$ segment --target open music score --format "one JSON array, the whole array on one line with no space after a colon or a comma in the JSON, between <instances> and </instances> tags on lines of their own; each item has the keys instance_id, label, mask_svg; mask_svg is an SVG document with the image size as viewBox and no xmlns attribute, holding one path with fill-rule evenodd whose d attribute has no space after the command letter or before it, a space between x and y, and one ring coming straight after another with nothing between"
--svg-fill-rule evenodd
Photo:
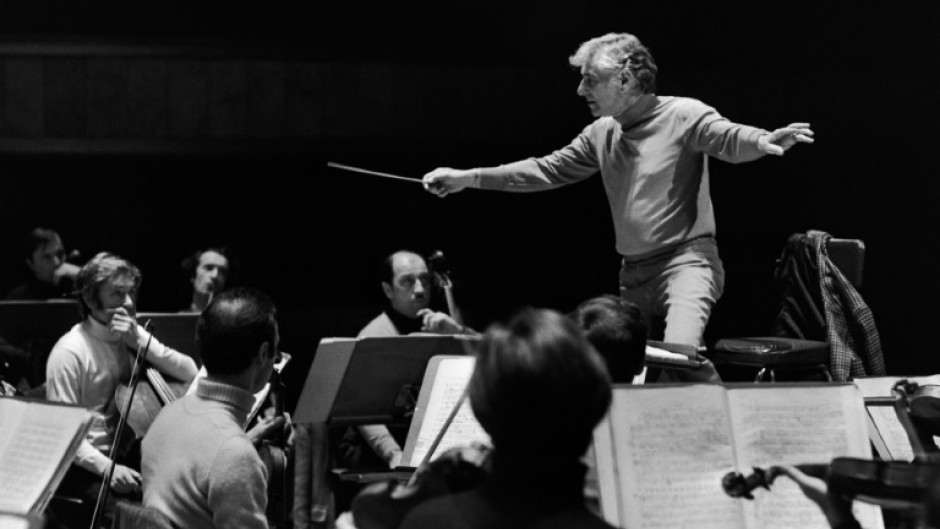
<instances>
[{"instance_id":1,"label":"open music score","mask_svg":"<svg viewBox=\"0 0 940 529\"><path fill-rule=\"evenodd\" d=\"M828 529L828 523L817 506L790 480L777 479L772 491L758 490L752 502L738 502L724 492L721 479L730 471L749 472L754 467L829 461L838 456L870 457L863 402L858 390L850 384L698 385L665 384L653 386L616 386L610 413L594 433L602 511L607 522L620 527L683 527L761 529L794 527ZM855 512L863 527L874 529L884 527L878 507L856 502Z\"/></svg>"},{"instance_id":2,"label":"open music score","mask_svg":"<svg viewBox=\"0 0 940 529\"><path fill-rule=\"evenodd\" d=\"M85 408L65 404L6 397L0 397L0 461L0 511L24 516L41 514L71 463L78 448L93 420L93 414Z\"/></svg>"},{"instance_id":3,"label":"open music score","mask_svg":"<svg viewBox=\"0 0 940 529\"><path fill-rule=\"evenodd\" d=\"M473 372L475 358L468 356L434 356L429 362L403 452L401 467L418 467L425 459L432 460L449 449L477 442L490 445L490 438L474 416L468 399L464 399L455 417L445 432L431 457L427 458L427 453L444 426L447 419L463 393Z\"/></svg>"}]
</instances>

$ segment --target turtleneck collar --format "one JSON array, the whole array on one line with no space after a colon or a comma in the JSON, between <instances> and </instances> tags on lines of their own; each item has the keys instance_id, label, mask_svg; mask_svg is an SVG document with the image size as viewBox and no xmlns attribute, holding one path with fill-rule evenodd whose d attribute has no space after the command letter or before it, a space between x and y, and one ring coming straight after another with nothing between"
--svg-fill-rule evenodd
<instances>
[{"instance_id":1,"label":"turtleneck collar","mask_svg":"<svg viewBox=\"0 0 940 529\"><path fill-rule=\"evenodd\" d=\"M391 308L387 308L385 312L395 327L401 335L405 335L421 331L422 325L422 318L410 318L402 314Z\"/></svg>"},{"instance_id":2,"label":"turtleneck collar","mask_svg":"<svg viewBox=\"0 0 940 529\"><path fill-rule=\"evenodd\" d=\"M83 323L84 328L90 335L99 340L107 342L117 342L121 340L120 334L111 333L109 326L102 323L90 316L88 316Z\"/></svg>"},{"instance_id":3,"label":"turtleneck collar","mask_svg":"<svg viewBox=\"0 0 940 529\"><path fill-rule=\"evenodd\" d=\"M629 129L641 120L654 105L656 102L656 94L642 94L635 103L622 113L613 118L620 124L622 129Z\"/></svg>"},{"instance_id":4,"label":"turtleneck collar","mask_svg":"<svg viewBox=\"0 0 940 529\"><path fill-rule=\"evenodd\" d=\"M236 410L242 422L246 419L254 404L255 400L254 395L248 391L232 385L221 382L215 381L205 378L201 378L198 382L196 393L199 397L210 400L213 400L232 405Z\"/></svg>"}]
</instances>

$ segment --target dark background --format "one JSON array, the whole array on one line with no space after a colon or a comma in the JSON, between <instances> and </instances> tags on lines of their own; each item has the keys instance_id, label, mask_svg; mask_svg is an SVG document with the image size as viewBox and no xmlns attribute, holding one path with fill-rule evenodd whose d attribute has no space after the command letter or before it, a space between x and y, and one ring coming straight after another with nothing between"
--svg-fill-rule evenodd
<instances>
[{"instance_id":1,"label":"dark background","mask_svg":"<svg viewBox=\"0 0 940 529\"><path fill-rule=\"evenodd\" d=\"M811 121L818 141L794 148L785 156L734 166L715 161L710 165L720 248L727 272L726 291L707 331L708 338L766 334L775 310L773 264L789 234L818 228L841 238L863 238L867 248L863 294L875 314L890 374L940 373L940 358L931 331L937 320L935 275L937 214L938 10L932 2L806 5L789 2L718 8L703 2L474 2L432 4L403 2L159 2L87 3L34 1L5 3L0 30L8 42L57 41L146 42L153 46L205 41L217 46L281 48L323 64L322 98L314 110L330 116L315 133L285 141L276 149L179 152L4 149L0 156L0 288L5 291L25 272L15 248L20 236L36 225L52 226L86 259L102 249L127 256L145 271L140 309L171 312L186 305L178 267L185 254L209 243L232 246L241 261L242 281L267 291L280 307L285 351L312 352L320 336L354 334L382 305L377 262L394 248L445 251L468 322L479 329L527 304L567 311L587 297L616 290L617 259L608 208L599 177L553 192L523 195L470 191L440 200L415 185L327 169L328 160L417 178L435 167L492 165L547 153L565 144L593 118L575 91L580 76L566 62L579 43L607 32L632 31L651 49L660 67L658 93L702 99L733 121L774 129L795 121ZM368 77L351 74L360 64L371 67Z\"/></svg>"}]
</instances>

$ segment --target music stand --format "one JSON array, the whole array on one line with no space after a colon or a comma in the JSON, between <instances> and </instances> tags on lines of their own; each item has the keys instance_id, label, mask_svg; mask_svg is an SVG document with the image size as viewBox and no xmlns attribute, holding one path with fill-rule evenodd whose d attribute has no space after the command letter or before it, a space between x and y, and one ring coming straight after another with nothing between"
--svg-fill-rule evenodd
<instances>
[{"instance_id":1,"label":"music stand","mask_svg":"<svg viewBox=\"0 0 940 529\"><path fill-rule=\"evenodd\" d=\"M326 423L333 426L371 424L405 424L413 412L429 360L435 355L465 355L477 337L417 334L397 337L365 338L324 338L320 343L303 387L294 416L295 423Z\"/></svg>"},{"instance_id":2,"label":"music stand","mask_svg":"<svg viewBox=\"0 0 940 529\"><path fill-rule=\"evenodd\" d=\"M162 343L194 359L198 366L202 365L195 341L196 325L199 315L195 313L166 313L144 312L137 314L137 320L141 326L149 319L152 323L154 337Z\"/></svg>"}]
</instances>

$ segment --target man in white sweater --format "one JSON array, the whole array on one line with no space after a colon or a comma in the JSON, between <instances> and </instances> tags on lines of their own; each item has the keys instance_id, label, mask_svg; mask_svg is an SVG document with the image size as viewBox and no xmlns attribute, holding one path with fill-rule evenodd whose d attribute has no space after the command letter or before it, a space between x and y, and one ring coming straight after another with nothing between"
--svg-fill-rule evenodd
<instances>
[{"instance_id":1,"label":"man in white sweater","mask_svg":"<svg viewBox=\"0 0 940 529\"><path fill-rule=\"evenodd\" d=\"M163 345L137 323L135 309L137 293L142 277L138 268L119 256L103 252L90 259L77 274L76 285L84 320L60 338L51 351L46 368L46 392L48 400L79 405L95 411L95 420L78 449L74 463L58 489L59 496L82 499L82 507L74 507L71 502L60 502L53 510L53 515L60 524L86 528L97 499L102 478L110 471L113 463L109 457L120 413L114 399L116 388L130 379L136 350L149 343L147 359L159 372L186 383L196 375L196 363L189 357ZM119 460L111 472L110 487L115 494L133 497L140 492L140 476L133 461Z\"/></svg>"},{"instance_id":2,"label":"man in white sweater","mask_svg":"<svg viewBox=\"0 0 940 529\"><path fill-rule=\"evenodd\" d=\"M200 379L196 392L176 401L161 412L144 438L142 449L142 472L144 487L143 505L160 510L177 527L194 528L233 527L266 529L267 477L260 457L244 430L245 421L254 401L253 393L259 391L268 381L279 355L277 347L279 339L275 307L268 297L253 289L238 288L215 296L197 322L197 345L207 371L206 378Z\"/></svg>"}]
</instances>

